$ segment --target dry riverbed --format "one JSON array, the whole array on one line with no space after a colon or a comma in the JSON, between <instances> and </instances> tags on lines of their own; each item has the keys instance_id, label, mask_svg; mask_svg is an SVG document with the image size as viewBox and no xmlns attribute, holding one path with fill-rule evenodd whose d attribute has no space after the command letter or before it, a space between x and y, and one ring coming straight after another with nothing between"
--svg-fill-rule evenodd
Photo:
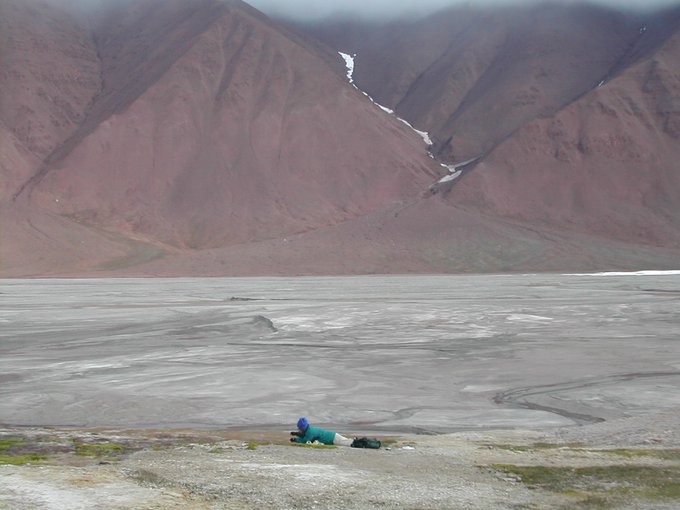
<instances>
[{"instance_id":1,"label":"dry riverbed","mask_svg":"<svg viewBox=\"0 0 680 510\"><path fill-rule=\"evenodd\" d=\"M36 428L0 428L0 509L248 509L277 508L361 509L370 508L440 509L677 509L680 504L680 413L673 411L580 427L542 431L481 431L439 435L380 436L385 446L379 450L288 445L286 431L81 430Z\"/></svg>"}]
</instances>

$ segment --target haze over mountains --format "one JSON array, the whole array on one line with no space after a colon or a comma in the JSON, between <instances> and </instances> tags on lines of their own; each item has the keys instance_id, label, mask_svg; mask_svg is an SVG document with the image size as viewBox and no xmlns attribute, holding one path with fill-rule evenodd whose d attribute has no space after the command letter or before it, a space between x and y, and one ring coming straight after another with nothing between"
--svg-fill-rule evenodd
<instances>
[{"instance_id":1,"label":"haze over mountains","mask_svg":"<svg viewBox=\"0 0 680 510\"><path fill-rule=\"evenodd\" d=\"M128 0L82 10L57 0L1 0L0 13L0 275L206 275L568 270L678 268L680 255L680 8L634 13L578 4L491 8L453 7L425 17L387 21L333 19L295 25L271 19L239 0ZM475 159L458 178L436 184L450 173L443 165ZM354 89L338 51L355 55ZM430 133L432 148L397 116ZM360 91L397 113L390 116Z\"/></svg>"},{"instance_id":2,"label":"haze over mountains","mask_svg":"<svg viewBox=\"0 0 680 510\"><path fill-rule=\"evenodd\" d=\"M303 21L317 21L324 18L341 17L377 21L392 20L400 18L420 18L452 7L469 6L488 8L514 6L529 6L548 3L569 4L587 3L591 5L605 6L620 10L651 11L679 5L677 0L586 0L516 0L373 0L369 2L362 0L249 0L251 5L274 17L285 19Z\"/></svg>"}]
</instances>

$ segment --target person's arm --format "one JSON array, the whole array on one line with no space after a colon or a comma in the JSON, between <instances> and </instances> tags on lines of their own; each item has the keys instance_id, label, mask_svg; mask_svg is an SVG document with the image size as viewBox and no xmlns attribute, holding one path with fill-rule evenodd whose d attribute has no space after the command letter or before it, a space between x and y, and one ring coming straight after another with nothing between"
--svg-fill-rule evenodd
<instances>
[{"instance_id":1,"label":"person's arm","mask_svg":"<svg viewBox=\"0 0 680 510\"><path fill-rule=\"evenodd\" d=\"M309 433L305 433L307 434L297 436L297 437L292 438L292 442L300 443L304 444L308 442L314 442L312 437Z\"/></svg>"},{"instance_id":2,"label":"person's arm","mask_svg":"<svg viewBox=\"0 0 680 510\"><path fill-rule=\"evenodd\" d=\"M310 425L305 432L304 435L292 438L292 441L304 444L308 442L313 442L318 439L318 429Z\"/></svg>"}]
</instances>

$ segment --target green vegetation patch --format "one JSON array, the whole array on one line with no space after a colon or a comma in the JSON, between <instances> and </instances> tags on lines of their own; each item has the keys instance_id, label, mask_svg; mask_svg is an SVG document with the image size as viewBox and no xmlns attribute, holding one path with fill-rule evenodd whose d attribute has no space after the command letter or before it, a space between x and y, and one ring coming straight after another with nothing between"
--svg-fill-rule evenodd
<instances>
[{"instance_id":1,"label":"green vegetation patch","mask_svg":"<svg viewBox=\"0 0 680 510\"><path fill-rule=\"evenodd\" d=\"M592 499L604 502L602 508L614 507L624 499L631 497L650 500L680 500L680 467L667 467L625 465L578 467L532 466L521 466L510 464L498 464L490 466L494 469L516 477L523 483L531 487L572 496L587 496Z\"/></svg>"},{"instance_id":2,"label":"green vegetation patch","mask_svg":"<svg viewBox=\"0 0 680 510\"><path fill-rule=\"evenodd\" d=\"M30 446L24 439L12 438L4 438L0 440L0 464L21 465L42 461L48 458L44 455L41 455L33 453L29 453L22 451L26 446Z\"/></svg>"},{"instance_id":3,"label":"green vegetation patch","mask_svg":"<svg viewBox=\"0 0 680 510\"><path fill-rule=\"evenodd\" d=\"M328 449L334 449L338 447L335 445L327 445L319 443L296 443L288 441L285 442L281 441L256 441L252 440L244 443L247 450L256 450L260 446L289 446L298 447Z\"/></svg>"},{"instance_id":4,"label":"green vegetation patch","mask_svg":"<svg viewBox=\"0 0 680 510\"><path fill-rule=\"evenodd\" d=\"M22 439L0 439L0 453L3 453L7 451L11 448L17 446L22 445L26 443L26 441Z\"/></svg>"},{"instance_id":5,"label":"green vegetation patch","mask_svg":"<svg viewBox=\"0 0 680 510\"><path fill-rule=\"evenodd\" d=\"M0 464L19 465L23 465L36 462L39 462L47 459L47 457L43 455L37 455L33 454L31 455L0 455Z\"/></svg>"},{"instance_id":6,"label":"green vegetation patch","mask_svg":"<svg viewBox=\"0 0 680 510\"><path fill-rule=\"evenodd\" d=\"M673 461L680 461L680 449L623 449L601 450L596 450L603 453L604 453L622 456L629 458L650 457L658 459Z\"/></svg>"},{"instance_id":7,"label":"green vegetation patch","mask_svg":"<svg viewBox=\"0 0 680 510\"><path fill-rule=\"evenodd\" d=\"M482 446L489 448L503 450L518 453L534 453L543 451L558 450L562 450L566 452L575 452L596 453L621 456L631 458L649 457L659 459L673 461L680 461L680 449L646 448L606 449L589 448L582 443L569 443L565 444L545 443L535 443L528 445L496 444L490 443L484 443Z\"/></svg>"},{"instance_id":8,"label":"green vegetation patch","mask_svg":"<svg viewBox=\"0 0 680 510\"><path fill-rule=\"evenodd\" d=\"M261 446L282 445L285 443L281 442L275 442L263 440L252 440L242 443L242 446L245 446L246 449L252 451L256 450L257 448Z\"/></svg>"},{"instance_id":9,"label":"green vegetation patch","mask_svg":"<svg viewBox=\"0 0 680 510\"><path fill-rule=\"evenodd\" d=\"M88 456L92 457L111 456L120 455L125 453L125 448L123 445L115 443L96 443L92 444L84 443L75 443L75 454L79 456Z\"/></svg>"}]
</instances>

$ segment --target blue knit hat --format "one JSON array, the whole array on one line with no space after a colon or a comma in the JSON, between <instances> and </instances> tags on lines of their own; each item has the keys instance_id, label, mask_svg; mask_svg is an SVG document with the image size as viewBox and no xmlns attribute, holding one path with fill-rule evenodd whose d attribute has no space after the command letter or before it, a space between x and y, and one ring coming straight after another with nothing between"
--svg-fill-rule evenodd
<instances>
[{"instance_id":1,"label":"blue knit hat","mask_svg":"<svg viewBox=\"0 0 680 510\"><path fill-rule=\"evenodd\" d=\"M303 432L305 432L309 426L309 423L306 417L302 417L298 420L297 425L298 429L302 431Z\"/></svg>"}]
</instances>

